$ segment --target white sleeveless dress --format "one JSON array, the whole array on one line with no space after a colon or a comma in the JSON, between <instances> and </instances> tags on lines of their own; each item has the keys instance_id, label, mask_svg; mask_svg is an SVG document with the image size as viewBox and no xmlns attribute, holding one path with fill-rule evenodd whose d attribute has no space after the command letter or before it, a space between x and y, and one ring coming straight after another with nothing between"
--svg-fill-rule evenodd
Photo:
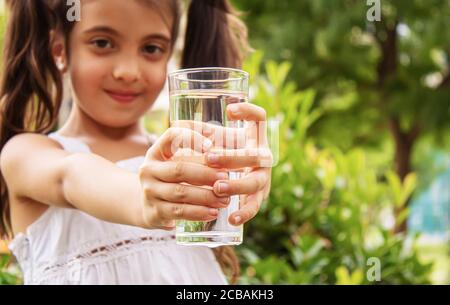
<instances>
[{"instance_id":1,"label":"white sleeveless dress","mask_svg":"<svg viewBox=\"0 0 450 305\"><path fill-rule=\"evenodd\" d=\"M176 245L174 231L151 230L130 226L105 222L78 210L50 206L38 219L28 227L25 234L17 234L9 246L16 258L23 272L25 284L193 284L197 285L212 284L227 284L225 277L211 249L206 247L192 247ZM49 137L59 142L68 152L91 152L88 146L79 140L52 133ZM143 156L116 162L117 166L136 173L144 160Z\"/></svg>"}]
</instances>

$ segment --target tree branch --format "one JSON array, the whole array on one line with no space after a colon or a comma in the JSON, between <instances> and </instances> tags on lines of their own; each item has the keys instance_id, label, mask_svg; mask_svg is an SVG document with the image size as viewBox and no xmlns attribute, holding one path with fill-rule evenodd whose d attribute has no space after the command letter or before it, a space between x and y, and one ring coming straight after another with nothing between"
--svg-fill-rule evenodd
<instances>
[{"instance_id":1,"label":"tree branch","mask_svg":"<svg viewBox=\"0 0 450 305\"><path fill-rule=\"evenodd\" d=\"M421 129L418 123L416 123L411 129L408 133L408 140L410 144L414 143L414 142L417 138L419 135L421 131Z\"/></svg>"}]
</instances>

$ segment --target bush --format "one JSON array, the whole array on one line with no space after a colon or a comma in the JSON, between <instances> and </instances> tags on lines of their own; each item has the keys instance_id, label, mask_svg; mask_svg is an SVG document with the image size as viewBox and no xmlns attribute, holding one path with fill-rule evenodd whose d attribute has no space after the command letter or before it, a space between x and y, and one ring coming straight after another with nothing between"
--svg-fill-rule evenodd
<instances>
[{"instance_id":1,"label":"bush","mask_svg":"<svg viewBox=\"0 0 450 305\"><path fill-rule=\"evenodd\" d=\"M291 66L289 62L277 63L270 61L264 66L266 73L260 73L262 53L256 52L247 62L245 68L252 77L252 102L265 108L269 118L279 120L279 164L273 168L271 194L257 217L246 225L244 243L238 249L243 265L244 274L241 278L241 283L261 284L308 283L368 284L370 279L366 274L372 272L372 259L380 263L380 281L374 283L393 284L411 284L428 283L431 265L420 263L415 246L417 236L408 237L393 232L394 225L407 216L407 211L395 217L394 209L403 206L414 189L416 182L416 174L410 174L402 184L395 173L375 164L370 153L357 147L345 152L330 144L325 147L319 147L316 140L308 136L308 129L323 114L324 110L314 106L314 90L298 91L294 83L285 81ZM276 134L272 129L271 137L275 138Z\"/></svg>"},{"instance_id":2,"label":"bush","mask_svg":"<svg viewBox=\"0 0 450 305\"><path fill-rule=\"evenodd\" d=\"M12 258L10 254L0 254L0 285L16 285L21 283L22 281L20 271L17 266L18 265L12 264L11 265L11 260Z\"/></svg>"}]
</instances>

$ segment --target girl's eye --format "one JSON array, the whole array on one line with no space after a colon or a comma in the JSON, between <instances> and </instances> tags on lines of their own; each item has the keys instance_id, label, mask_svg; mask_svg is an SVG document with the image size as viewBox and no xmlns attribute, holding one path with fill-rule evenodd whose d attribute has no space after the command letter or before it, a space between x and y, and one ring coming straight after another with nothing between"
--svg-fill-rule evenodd
<instances>
[{"instance_id":1,"label":"girl's eye","mask_svg":"<svg viewBox=\"0 0 450 305\"><path fill-rule=\"evenodd\" d=\"M159 47L155 45L148 45L144 47L144 51L150 54L155 54L159 52L159 53L163 53L163 50Z\"/></svg>"},{"instance_id":2,"label":"girl's eye","mask_svg":"<svg viewBox=\"0 0 450 305\"><path fill-rule=\"evenodd\" d=\"M112 47L112 43L109 40L105 39L97 39L95 40L94 40L90 43L92 44L96 47L101 49L110 48Z\"/></svg>"}]
</instances>

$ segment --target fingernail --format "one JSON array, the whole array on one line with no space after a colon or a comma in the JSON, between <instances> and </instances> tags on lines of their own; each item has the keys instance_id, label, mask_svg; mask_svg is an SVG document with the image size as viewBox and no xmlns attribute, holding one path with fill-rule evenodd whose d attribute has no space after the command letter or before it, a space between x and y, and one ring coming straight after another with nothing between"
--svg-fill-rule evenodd
<instances>
[{"instance_id":1,"label":"fingernail","mask_svg":"<svg viewBox=\"0 0 450 305\"><path fill-rule=\"evenodd\" d=\"M219 160L219 156L216 154L210 153L212 154L208 154L207 158L208 162L213 163L217 163Z\"/></svg>"},{"instance_id":2,"label":"fingernail","mask_svg":"<svg viewBox=\"0 0 450 305\"><path fill-rule=\"evenodd\" d=\"M219 215L218 214L218 210L216 209L211 209L213 208L209 209L209 211L210 215L215 216Z\"/></svg>"},{"instance_id":3,"label":"fingernail","mask_svg":"<svg viewBox=\"0 0 450 305\"><path fill-rule=\"evenodd\" d=\"M221 182L218 185L218 192L221 193L225 193L229 191L229 185L227 183Z\"/></svg>"},{"instance_id":4,"label":"fingernail","mask_svg":"<svg viewBox=\"0 0 450 305\"><path fill-rule=\"evenodd\" d=\"M228 179L228 173L226 172L220 172L218 173L217 174L217 180L224 180Z\"/></svg>"},{"instance_id":5,"label":"fingernail","mask_svg":"<svg viewBox=\"0 0 450 305\"><path fill-rule=\"evenodd\" d=\"M230 198L228 197L222 197L218 199L219 202L223 204L228 204Z\"/></svg>"},{"instance_id":6,"label":"fingernail","mask_svg":"<svg viewBox=\"0 0 450 305\"><path fill-rule=\"evenodd\" d=\"M241 216L235 216L234 219L236 224L240 224L241 220L242 220Z\"/></svg>"},{"instance_id":7,"label":"fingernail","mask_svg":"<svg viewBox=\"0 0 450 305\"><path fill-rule=\"evenodd\" d=\"M212 146L213 144L211 140L207 139L205 139L205 141L203 143L203 150L205 151L209 150Z\"/></svg>"}]
</instances>

